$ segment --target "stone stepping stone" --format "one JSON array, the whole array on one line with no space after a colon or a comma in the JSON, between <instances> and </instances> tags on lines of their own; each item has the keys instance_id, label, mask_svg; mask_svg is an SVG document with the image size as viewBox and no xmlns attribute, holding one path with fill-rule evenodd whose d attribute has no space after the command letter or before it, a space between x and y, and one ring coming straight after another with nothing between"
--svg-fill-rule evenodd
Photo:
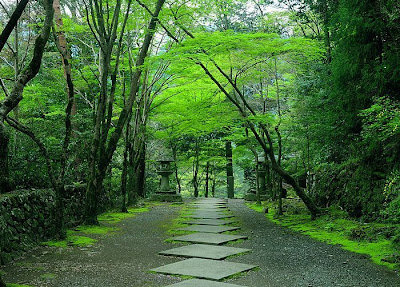
<instances>
[{"instance_id":1,"label":"stone stepping stone","mask_svg":"<svg viewBox=\"0 0 400 287\"><path fill-rule=\"evenodd\" d=\"M243 286L232 284L218 282L206 280L198 279L190 279L192 280L188 280L171 285L165 286L168 287L246 287L244 286Z\"/></svg>"},{"instance_id":2,"label":"stone stepping stone","mask_svg":"<svg viewBox=\"0 0 400 287\"><path fill-rule=\"evenodd\" d=\"M207 214L224 215L231 215L232 213L228 211L230 210L212 209L192 209L187 212L190 212L192 214Z\"/></svg>"},{"instance_id":3,"label":"stone stepping stone","mask_svg":"<svg viewBox=\"0 0 400 287\"><path fill-rule=\"evenodd\" d=\"M207 233L220 233L228 231L232 231L240 229L240 227L221 226L207 225L192 225L190 226L176 229L176 230L187 231L193 231Z\"/></svg>"},{"instance_id":4,"label":"stone stepping stone","mask_svg":"<svg viewBox=\"0 0 400 287\"><path fill-rule=\"evenodd\" d=\"M208 233L202 233L198 232L200 233L195 233L171 238L168 240L179 241L197 243L209 244L218 245L237 240L241 239L245 239L249 238L247 236L237 235L220 234Z\"/></svg>"},{"instance_id":5,"label":"stone stepping stone","mask_svg":"<svg viewBox=\"0 0 400 287\"><path fill-rule=\"evenodd\" d=\"M209 208L224 209L228 207L226 205L222 205L206 204L192 204L191 207L194 208Z\"/></svg>"},{"instance_id":6,"label":"stone stepping stone","mask_svg":"<svg viewBox=\"0 0 400 287\"><path fill-rule=\"evenodd\" d=\"M232 223L237 222L236 220L232 219L225 220L221 219L192 219L194 220L189 220L182 223L190 224L203 225L223 225Z\"/></svg>"},{"instance_id":7,"label":"stone stepping stone","mask_svg":"<svg viewBox=\"0 0 400 287\"><path fill-rule=\"evenodd\" d=\"M253 265L223 261L204 259L194 258L189 259L152 269L149 271L166 274L175 275L180 275L196 277L202 279L221 280L225 278L236 274L242 272L250 270L258 266Z\"/></svg>"},{"instance_id":8,"label":"stone stepping stone","mask_svg":"<svg viewBox=\"0 0 400 287\"><path fill-rule=\"evenodd\" d=\"M198 207L196 208L191 208L187 211L196 212L207 212L220 213L224 213L229 212L229 209L225 208L226 209L218 208L206 208Z\"/></svg>"},{"instance_id":9,"label":"stone stepping stone","mask_svg":"<svg viewBox=\"0 0 400 287\"><path fill-rule=\"evenodd\" d=\"M164 251L158 253L162 255L167 255L187 257L203 258L208 259L212 259L219 260L224 259L230 256L250 251L250 249L237 248L221 246L210 245L198 244L191 244L193 245L184 246Z\"/></svg>"},{"instance_id":10,"label":"stone stepping stone","mask_svg":"<svg viewBox=\"0 0 400 287\"><path fill-rule=\"evenodd\" d=\"M194 218L199 219L217 219L230 218L234 217L233 215L225 214L207 213L203 212L201 213L195 213L191 215L183 216L184 217Z\"/></svg>"}]
</instances>

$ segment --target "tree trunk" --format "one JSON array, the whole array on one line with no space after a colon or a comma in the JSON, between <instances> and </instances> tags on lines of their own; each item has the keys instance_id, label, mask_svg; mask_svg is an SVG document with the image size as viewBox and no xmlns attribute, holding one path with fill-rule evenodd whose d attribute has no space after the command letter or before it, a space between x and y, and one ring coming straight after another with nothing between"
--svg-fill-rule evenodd
<instances>
[{"instance_id":1,"label":"tree trunk","mask_svg":"<svg viewBox=\"0 0 400 287\"><path fill-rule=\"evenodd\" d=\"M174 162L175 166L174 164L175 177L177 182L178 188L178 193L181 194L181 182L180 182L178 166L177 161L177 149L175 145L173 143L171 147L172 150Z\"/></svg>"},{"instance_id":2,"label":"tree trunk","mask_svg":"<svg viewBox=\"0 0 400 287\"><path fill-rule=\"evenodd\" d=\"M112 106L108 106L108 117L106 121L107 83L109 66L111 59L111 53L114 42L117 25L114 21L114 25L113 35L109 35L105 38L98 42L102 47L104 59L104 63L102 71L101 84L102 82L99 104L97 108L96 121L90 154L86 209L85 215L87 224L98 224L97 219L97 208L98 204L96 200L103 183L106 169L110 164L115 151L136 99L139 88L139 84L142 73L142 69L138 68L144 64L154 36L159 14L166 0L157 0L155 11L148 25L142 46L136 61L136 69L132 76L129 96L121 112L113 132L109 134L111 110ZM102 28L103 32L109 30L104 25L104 19L101 11L97 10L92 13L101 13L97 16L99 21L96 25L103 24ZM117 53L119 56L124 29L122 29ZM130 0L129 2L128 9L124 19L124 26L129 15ZM113 20L118 21L118 17L114 17ZM118 15L119 11L113 15ZM113 102L108 99L108 103ZM118 62L119 57L115 58ZM112 81L115 84L114 78Z\"/></svg>"},{"instance_id":3,"label":"tree trunk","mask_svg":"<svg viewBox=\"0 0 400 287\"><path fill-rule=\"evenodd\" d=\"M5 125L4 122L0 121L0 194L3 193L9 192L11 188L9 174L8 154L9 148L9 135Z\"/></svg>"},{"instance_id":4,"label":"tree trunk","mask_svg":"<svg viewBox=\"0 0 400 287\"><path fill-rule=\"evenodd\" d=\"M225 144L226 150L226 157L227 163L226 163L227 183L227 194L228 198L234 198L234 180L233 171L232 152L232 145L231 141L226 141L226 146Z\"/></svg>"},{"instance_id":5,"label":"tree trunk","mask_svg":"<svg viewBox=\"0 0 400 287\"><path fill-rule=\"evenodd\" d=\"M127 189L127 205L130 206L136 204L138 199L138 195L136 191L136 170L133 164L131 163L129 163L128 170Z\"/></svg>"},{"instance_id":6,"label":"tree trunk","mask_svg":"<svg viewBox=\"0 0 400 287\"><path fill-rule=\"evenodd\" d=\"M216 198L215 197L216 181L216 172L215 163L213 164L212 173L212 187L211 189L212 197Z\"/></svg>"},{"instance_id":7,"label":"tree trunk","mask_svg":"<svg viewBox=\"0 0 400 287\"><path fill-rule=\"evenodd\" d=\"M146 152L145 145L146 144L142 143L141 148L139 159L136 169L136 175L135 186L136 192L139 196L143 198L146 196L145 189L145 176L146 160L145 162Z\"/></svg>"},{"instance_id":8,"label":"tree trunk","mask_svg":"<svg viewBox=\"0 0 400 287\"><path fill-rule=\"evenodd\" d=\"M199 164L199 151L200 147L199 144L199 140L197 137L195 140L195 156L193 164L193 182L194 192L194 196L196 199L199 195L199 190L198 186L199 186L198 180Z\"/></svg>"},{"instance_id":9,"label":"tree trunk","mask_svg":"<svg viewBox=\"0 0 400 287\"><path fill-rule=\"evenodd\" d=\"M128 161L129 141L129 131L128 133L129 127L129 123L126 128L125 146L123 158L123 167L121 177L121 195L122 199L121 206L121 212L127 212L126 202L127 192L127 187L128 171L128 167L129 159Z\"/></svg>"},{"instance_id":10,"label":"tree trunk","mask_svg":"<svg viewBox=\"0 0 400 287\"><path fill-rule=\"evenodd\" d=\"M205 182L206 180L205 185L205 197L208 198L209 196L209 165L210 165L208 161L207 160L206 167L206 177Z\"/></svg>"},{"instance_id":11,"label":"tree trunk","mask_svg":"<svg viewBox=\"0 0 400 287\"><path fill-rule=\"evenodd\" d=\"M30 0L21 0L17 5L6 26L0 35L0 52L1 52L8 39L14 28L17 24L19 19L21 16L25 8L29 1Z\"/></svg>"}]
</instances>

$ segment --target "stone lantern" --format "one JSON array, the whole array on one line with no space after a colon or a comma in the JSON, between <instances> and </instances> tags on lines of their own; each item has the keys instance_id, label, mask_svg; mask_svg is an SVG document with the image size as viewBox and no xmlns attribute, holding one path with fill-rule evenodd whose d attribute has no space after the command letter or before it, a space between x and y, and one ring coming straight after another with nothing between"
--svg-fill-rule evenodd
<instances>
[{"instance_id":1,"label":"stone lantern","mask_svg":"<svg viewBox=\"0 0 400 287\"><path fill-rule=\"evenodd\" d=\"M158 190L151 198L152 200L159 201L174 202L178 201L182 201L182 199L181 195L176 193L176 189L175 188L171 188L169 180L169 176L174 173L174 171L171 166L171 164L175 161L168 159L164 159L157 161L159 164L157 171L157 172L161 177L160 186Z\"/></svg>"},{"instance_id":2,"label":"stone lantern","mask_svg":"<svg viewBox=\"0 0 400 287\"><path fill-rule=\"evenodd\" d=\"M171 168L171 162L172 164L173 160L164 159L166 160L162 160L156 161L159 163L159 167L157 171L157 174L161 175L161 182L159 192L162 193L171 193L175 194L176 192L175 190L171 190L169 182L169 176L174 172Z\"/></svg>"}]
</instances>

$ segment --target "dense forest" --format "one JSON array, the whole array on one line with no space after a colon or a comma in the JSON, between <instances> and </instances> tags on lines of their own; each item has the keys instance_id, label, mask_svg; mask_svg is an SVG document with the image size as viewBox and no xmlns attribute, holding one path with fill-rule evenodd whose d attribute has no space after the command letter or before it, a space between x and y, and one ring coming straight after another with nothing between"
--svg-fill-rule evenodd
<instances>
[{"instance_id":1,"label":"dense forest","mask_svg":"<svg viewBox=\"0 0 400 287\"><path fill-rule=\"evenodd\" d=\"M255 161L265 158L267 198L280 202L287 192L303 201L314 219L334 205L358 220L399 223L400 216L400 2L393 0L278 0L195 0L191 1L139 0L12 0L1 2L0 73L0 193L5 194L33 190L53 189L55 196L55 228L59 237L65 236L64 203L66 186L83 186L85 190L84 220L86 224L97 224L97 215L103 210L114 206L123 209L158 189L157 160L168 157L174 160L173 184L183 196L226 196L227 184L234 185L236 198L258 190ZM280 203L279 212L285 212Z\"/></svg>"}]
</instances>

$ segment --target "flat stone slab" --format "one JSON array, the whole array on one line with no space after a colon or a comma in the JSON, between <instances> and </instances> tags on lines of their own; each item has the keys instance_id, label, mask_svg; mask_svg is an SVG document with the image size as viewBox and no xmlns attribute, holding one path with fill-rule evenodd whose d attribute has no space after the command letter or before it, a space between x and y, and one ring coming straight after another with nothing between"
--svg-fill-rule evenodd
<instances>
[{"instance_id":1,"label":"flat stone slab","mask_svg":"<svg viewBox=\"0 0 400 287\"><path fill-rule=\"evenodd\" d=\"M218 282L200 279L190 279L192 280L188 280L171 285L165 286L168 287L246 287L244 286L243 286L232 284Z\"/></svg>"},{"instance_id":2,"label":"flat stone slab","mask_svg":"<svg viewBox=\"0 0 400 287\"><path fill-rule=\"evenodd\" d=\"M232 223L237 222L236 220L232 219L225 220L221 219L192 219L194 220L189 220L182 223L190 224L205 225L214 225L218 226L219 225L223 225Z\"/></svg>"},{"instance_id":3,"label":"flat stone slab","mask_svg":"<svg viewBox=\"0 0 400 287\"><path fill-rule=\"evenodd\" d=\"M237 235L220 234L208 233L202 233L198 232L200 233L196 233L170 238L170 240L188 242L196 243L211 244L217 245L241 239L245 239L249 238L247 236Z\"/></svg>"},{"instance_id":4,"label":"flat stone slab","mask_svg":"<svg viewBox=\"0 0 400 287\"><path fill-rule=\"evenodd\" d=\"M226 209L227 207L226 205L222 205L206 204L192 204L191 207L194 208L213 208L222 209Z\"/></svg>"},{"instance_id":5,"label":"flat stone slab","mask_svg":"<svg viewBox=\"0 0 400 287\"><path fill-rule=\"evenodd\" d=\"M200 212L209 212L221 214L225 214L230 213L230 210L226 208L225 209L219 208L189 208L188 211L193 213Z\"/></svg>"},{"instance_id":6,"label":"flat stone slab","mask_svg":"<svg viewBox=\"0 0 400 287\"><path fill-rule=\"evenodd\" d=\"M209 212L196 212L191 215L183 216L184 217L196 218L203 219L215 219L230 218L234 217L233 215L225 214L221 214Z\"/></svg>"},{"instance_id":7,"label":"flat stone slab","mask_svg":"<svg viewBox=\"0 0 400 287\"><path fill-rule=\"evenodd\" d=\"M205 225L192 225L190 226L181 228L175 229L177 230L188 231L193 231L207 233L220 233L228 231L232 231L240 229L240 227L223 226Z\"/></svg>"},{"instance_id":8,"label":"flat stone slab","mask_svg":"<svg viewBox=\"0 0 400 287\"><path fill-rule=\"evenodd\" d=\"M152 271L159 273L176 275L180 275L191 276L203 279L220 280L238 273L250 270L258 266L253 265L223 261L204 259L194 258L189 259L159 267L151 270ZM213 285L205 285L209 287Z\"/></svg>"},{"instance_id":9,"label":"flat stone slab","mask_svg":"<svg viewBox=\"0 0 400 287\"><path fill-rule=\"evenodd\" d=\"M210 245L198 244L189 245L176 248L160 252L158 254L165 255L169 255L186 257L190 257L210 259L220 260L228 257L234 255L250 251L250 249L237 248L221 246Z\"/></svg>"}]
</instances>

